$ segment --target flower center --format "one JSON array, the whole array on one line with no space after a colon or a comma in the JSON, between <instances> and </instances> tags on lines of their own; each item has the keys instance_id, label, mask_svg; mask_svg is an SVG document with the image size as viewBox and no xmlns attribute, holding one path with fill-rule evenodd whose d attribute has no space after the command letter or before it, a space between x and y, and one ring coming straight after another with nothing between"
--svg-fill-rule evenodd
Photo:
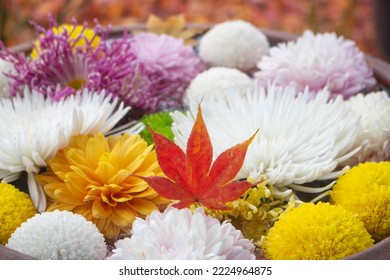
<instances>
[{"instance_id":1,"label":"flower center","mask_svg":"<svg viewBox=\"0 0 390 280\"><path fill-rule=\"evenodd\" d=\"M78 90L82 88L86 83L86 80L82 79L74 79L76 80L69 81L67 85L69 87L74 88L72 89Z\"/></svg>"}]
</instances>

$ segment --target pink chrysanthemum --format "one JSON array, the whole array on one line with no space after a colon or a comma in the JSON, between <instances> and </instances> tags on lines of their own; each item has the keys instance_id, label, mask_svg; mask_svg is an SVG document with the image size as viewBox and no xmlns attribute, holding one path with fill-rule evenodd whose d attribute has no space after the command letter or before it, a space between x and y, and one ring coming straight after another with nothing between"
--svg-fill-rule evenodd
<instances>
[{"instance_id":1,"label":"pink chrysanthemum","mask_svg":"<svg viewBox=\"0 0 390 280\"><path fill-rule=\"evenodd\" d=\"M143 78L147 86L131 96L129 105L132 107L132 113L139 111L150 113L169 108L179 108L182 104L182 98L186 89L193 78L204 69L202 62L196 55L193 49L189 46L185 46L183 40L166 35L159 35L151 33L141 33L134 36L134 40L133 49L137 57L137 62L142 71Z\"/></svg>"},{"instance_id":2,"label":"pink chrysanthemum","mask_svg":"<svg viewBox=\"0 0 390 280\"><path fill-rule=\"evenodd\" d=\"M294 85L298 91L303 91L307 85L312 96L326 87L329 89L331 99L340 94L344 99L361 92L367 92L373 88L376 82L373 76L373 71L368 66L365 60L364 55L357 47L353 41L339 37L334 33L313 34L311 31L305 31L302 36L294 42L282 43L270 49L268 56L264 56L258 63L259 70L255 75L260 85L266 86L270 80L277 85L284 86Z\"/></svg>"},{"instance_id":3,"label":"pink chrysanthemum","mask_svg":"<svg viewBox=\"0 0 390 280\"><path fill-rule=\"evenodd\" d=\"M180 210L173 207L168 207L163 213L154 211L144 219L137 218L134 222L131 230L132 236L128 238L121 239L116 242L112 254L108 259L113 260L226 260L251 260L255 259L254 251L255 247L251 241L243 237L242 233L227 221L221 222L217 219L205 214L204 208L198 208L192 213L190 209L186 208Z\"/></svg>"},{"instance_id":4,"label":"pink chrysanthemum","mask_svg":"<svg viewBox=\"0 0 390 280\"><path fill-rule=\"evenodd\" d=\"M40 35L34 51L36 57L32 59L20 53L13 53L5 48L0 54L0 58L12 63L15 69L15 74L7 74L11 79L11 94L14 96L22 93L24 87L28 87L56 101L83 88L95 91L105 90L107 94L112 94L125 101L133 90L132 82L136 75L137 69L133 67L136 56L131 49L131 40L125 36L112 42L112 44L106 44L107 32L97 22L94 29L96 35L89 39L84 33L86 22L81 30L76 21L73 22L73 29L65 32L59 32L58 24L51 17L50 22L50 28L46 30L42 27L35 24L36 32ZM79 41L86 42L81 46L76 46ZM98 33L102 39L97 42L96 38Z\"/></svg>"}]
</instances>

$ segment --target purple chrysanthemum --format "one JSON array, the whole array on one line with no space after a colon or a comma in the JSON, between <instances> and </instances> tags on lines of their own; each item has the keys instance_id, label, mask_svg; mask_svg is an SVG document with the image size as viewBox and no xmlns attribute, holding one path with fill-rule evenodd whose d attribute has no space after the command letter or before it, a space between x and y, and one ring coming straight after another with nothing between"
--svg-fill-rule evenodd
<instances>
[{"instance_id":1,"label":"purple chrysanthemum","mask_svg":"<svg viewBox=\"0 0 390 280\"><path fill-rule=\"evenodd\" d=\"M93 64L89 72L89 79L86 85L89 88L96 90L105 89L110 93L117 97L127 105L131 105L131 98L136 92L146 87L146 83L142 77L142 66L139 66L136 60L136 55L132 48L134 43L131 37L125 35L123 38L112 40L108 47L106 44L98 49L99 54L98 63Z\"/></svg>"},{"instance_id":2,"label":"purple chrysanthemum","mask_svg":"<svg viewBox=\"0 0 390 280\"><path fill-rule=\"evenodd\" d=\"M105 89L106 93L117 96L125 102L134 89L132 84L138 70L134 65L136 57L131 48L132 40L126 35L108 45L106 40L108 32L96 23L92 39L85 35L86 23L81 27L74 21L70 31L65 28L66 32L58 32L60 28L55 21L51 18L49 30L35 24L36 32L40 35L37 43L34 47L37 57L32 59L21 53L13 53L6 49L0 53L0 58L12 63L15 69L15 74L7 74L11 79L11 94L14 96L22 93L24 87L28 87L54 100L59 100L63 97L85 88L94 91ZM84 41L82 45L78 46L80 41ZM102 37L96 41L98 35Z\"/></svg>"},{"instance_id":3,"label":"purple chrysanthemum","mask_svg":"<svg viewBox=\"0 0 390 280\"><path fill-rule=\"evenodd\" d=\"M263 57L258 64L259 70L255 75L259 84L265 86L270 81L277 85L284 86L295 86L298 91L303 91L307 85L312 97L326 87L331 94L330 97L333 98L339 95L346 99L361 92L367 92L371 90L376 83L372 69L370 69L365 60L364 54L359 50L354 42L338 36L334 33L315 34L310 31L305 31L302 36L293 42L283 43L271 48L268 55Z\"/></svg>"},{"instance_id":4,"label":"purple chrysanthemum","mask_svg":"<svg viewBox=\"0 0 390 280\"><path fill-rule=\"evenodd\" d=\"M132 47L137 57L136 59L138 64L142 69L142 75L147 85L146 90L144 87L131 96L129 105L132 107L132 112L140 111L149 113L170 108L179 108L182 104L182 98L186 89L193 78L204 69L204 65L190 46L185 46L183 40L166 35L160 35L149 33L141 33L134 36L134 43Z\"/></svg>"}]
</instances>

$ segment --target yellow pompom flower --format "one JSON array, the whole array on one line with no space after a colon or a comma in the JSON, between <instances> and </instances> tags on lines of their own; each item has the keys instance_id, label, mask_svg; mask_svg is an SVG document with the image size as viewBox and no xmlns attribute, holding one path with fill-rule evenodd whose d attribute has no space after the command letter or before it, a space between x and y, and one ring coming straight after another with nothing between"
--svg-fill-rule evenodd
<instances>
[{"instance_id":1,"label":"yellow pompom flower","mask_svg":"<svg viewBox=\"0 0 390 280\"><path fill-rule=\"evenodd\" d=\"M390 236L390 162L367 162L355 166L337 180L334 186L331 194L331 198L336 205L340 205L353 213L357 214L360 219L364 224L367 230L377 242L389 236Z\"/></svg>"},{"instance_id":2,"label":"yellow pompom flower","mask_svg":"<svg viewBox=\"0 0 390 280\"><path fill-rule=\"evenodd\" d=\"M49 205L47 211L60 210L66 210L82 215L88 220L92 221L104 235L108 239L116 238L121 232L128 232L136 217L145 217L154 210L163 210L169 202L160 196L143 180L131 175L150 176L164 176L158 164L155 151L138 135L132 135L125 133L117 137L111 136L107 138L102 133L98 133L94 136L90 135L81 135L73 137L68 147L58 152L56 156L48 161L48 171L37 176L38 181L43 185L45 193L49 198Z\"/></svg>"},{"instance_id":3,"label":"yellow pompom flower","mask_svg":"<svg viewBox=\"0 0 390 280\"><path fill-rule=\"evenodd\" d=\"M67 33L69 38L69 42L71 45L73 50L75 50L79 47L84 47L88 45L94 48L97 48L100 42L100 37L96 35L95 31L82 25L77 25L63 24L59 26L56 26L51 29L53 33L57 35L60 34ZM37 50L41 49L40 48L40 44L39 39L34 42L34 47L30 55L31 59L35 59L39 57Z\"/></svg>"},{"instance_id":4,"label":"yellow pompom flower","mask_svg":"<svg viewBox=\"0 0 390 280\"><path fill-rule=\"evenodd\" d=\"M320 202L317 204L309 203L305 203L280 216L280 218L270 230L263 243L262 248L266 257L273 260L332 260L341 259L353 254L357 253L373 245L374 242L361 221L352 213L340 206Z\"/></svg>"},{"instance_id":5,"label":"yellow pompom flower","mask_svg":"<svg viewBox=\"0 0 390 280\"><path fill-rule=\"evenodd\" d=\"M0 183L0 244L6 244L8 240L14 231L25 221L33 216L37 213L33 203L28 194L20 191L12 185L4 183Z\"/></svg>"}]
</instances>

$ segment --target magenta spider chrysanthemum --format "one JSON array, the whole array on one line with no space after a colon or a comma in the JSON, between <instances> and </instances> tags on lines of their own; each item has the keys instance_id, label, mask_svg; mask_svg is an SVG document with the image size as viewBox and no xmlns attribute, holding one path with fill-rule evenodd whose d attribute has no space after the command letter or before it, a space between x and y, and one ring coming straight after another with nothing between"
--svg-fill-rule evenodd
<instances>
[{"instance_id":1,"label":"magenta spider chrysanthemum","mask_svg":"<svg viewBox=\"0 0 390 280\"><path fill-rule=\"evenodd\" d=\"M34 46L35 58L28 57L20 53L13 53L6 49L0 53L0 57L12 63L15 69L14 73L7 73L11 80L11 94L14 96L22 93L23 88L27 86L31 89L35 90L56 101L68 95L85 88L95 91L105 89L107 94L112 94L126 101L127 96L133 91L132 83L138 68L134 67L135 55L131 48L132 41L126 35L112 42L112 44L107 44L107 38L108 30L104 30L97 22L92 36L85 36L86 24L79 26L75 20L72 27L62 28L63 32L60 32L62 26L58 26L55 20L51 18L49 30L35 24L34 25L39 36L38 42ZM84 44L79 44L80 40Z\"/></svg>"}]
</instances>

